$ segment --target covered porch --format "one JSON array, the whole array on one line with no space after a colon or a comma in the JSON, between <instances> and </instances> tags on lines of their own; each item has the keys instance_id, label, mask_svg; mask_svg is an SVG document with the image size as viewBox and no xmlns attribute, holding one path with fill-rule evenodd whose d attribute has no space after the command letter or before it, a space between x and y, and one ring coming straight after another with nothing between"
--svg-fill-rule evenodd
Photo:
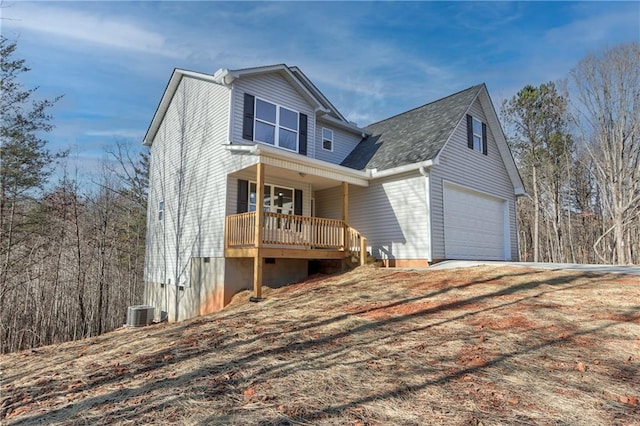
<instances>
[{"instance_id":1,"label":"covered porch","mask_svg":"<svg viewBox=\"0 0 640 426\"><path fill-rule=\"evenodd\" d=\"M253 258L253 298L262 298L263 266L266 259L299 259L314 260L333 259L357 265L365 264L367 256L367 239L348 223L349 182L365 186L366 180L320 170L317 174L310 165L286 164L279 158L276 166L271 157L260 155L257 163L241 170L239 176L250 181L248 195L247 212L238 207L239 213L227 215L225 221L224 253L226 258ZM314 217L312 203L313 189L340 186L342 195L340 202L341 219ZM297 208L294 215L293 204L297 204L303 192L296 189L296 200L285 198L285 204L280 203L274 207L274 201L268 199L272 180L276 178L306 186L306 203L303 215L302 207ZM238 189L239 197L244 197L243 190ZM272 194L272 198L278 198L277 192Z\"/></svg>"}]
</instances>

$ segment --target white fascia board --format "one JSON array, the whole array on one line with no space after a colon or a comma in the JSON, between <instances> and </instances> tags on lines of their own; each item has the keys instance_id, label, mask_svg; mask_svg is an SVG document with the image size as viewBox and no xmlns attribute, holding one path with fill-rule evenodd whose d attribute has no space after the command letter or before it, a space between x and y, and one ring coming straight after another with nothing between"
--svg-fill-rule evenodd
<instances>
[{"instance_id":1,"label":"white fascia board","mask_svg":"<svg viewBox=\"0 0 640 426\"><path fill-rule=\"evenodd\" d=\"M523 187L518 187L514 189L514 193L516 196L517 197L524 197L528 196L528 195L526 191Z\"/></svg>"},{"instance_id":2,"label":"white fascia board","mask_svg":"<svg viewBox=\"0 0 640 426\"><path fill-rule=\"evenodd\" d=\"M492 132L496 141L502 159L512 183L516 195L525 195L524 184L518 170L514 159L505 137L504 132L501 125L485 84L481 92L483 96L480 96L480 101L488 121L491 121ZM521 189L522 193L518 194Z\"/></svg>"},{"instance_id":3,"label":"white fascia board","mask_svg":"<svg viewBox=\"0 0 640 426\"><path fill-rule=\"evenodd\" d=\"M437 160L428 160L421 162L409 164L390 169L379 171L375 169L358 170L316 159L307 157L293 152L288 152L278 148L258 143L257 144L243 145L229 143L225 145L226 149L232 152L271 157L285 160L291 162L318 168L323 170L361 180L360 186L368 186L368 181L413 171L426 170L439 163ZM336 176L336 180L339 180L340 176Z\"/></svg>"},{"instance_id":4,"label":"white fascia board","mask_svg":"<svg viewBox=\"0 0 640 426\"><path fill-rule=\"evenodd\" d=\"M369 175L371 179L376 179L390 176L416 170L424 169L428 169L440 162L436 159L432 160L428 160L416 163L413 163L393 168L380 171L377 171L377 169L367 169Z\"/></svg>"},{"instance_id":5,"label":"white fascia board","mask_svg":"<svg viewBox=\"0 0 640 426\"><path fill-rule=\"evenodd\" d=\"M350 182L360 186L368 186L369 173L364 171L356 170L347 167L308 157L292 152L288 152L278 148L265 145L259 143L250 145L225 144L226 149L232 152L242 153L259 156L269 157L287 161L288 162L316 168L335 174L335 180L341 180L341 177L348 177Z\"/></svg>"},{"instance_id":6,"label":"white fascia board","mask_svg":"<svg viewBox=\"0 0 640 426\"><path fill-rule=\"evenodd\" d=\"M214 75L212 75L176 68L173 72L166 87L162 97L147 131L143 139L143 145L147 146L151 146L162 121L180 83L184 76L210 82L212 83L219 84Z\"/></svg>"},{"instance_id":7,"label":"white fascia board","mask_svg":"<svg viewBox=\"0 0 640 426\"><path fill-rule=\"evenodd\" d=\"M318 117L320 121L323 121L340 128L344 130L349 131L353 133L358 134L363 137L366 133L363 129L359 127L348 122L342 121L328 115L322 115Z\"/></svg>"}]
</instances>

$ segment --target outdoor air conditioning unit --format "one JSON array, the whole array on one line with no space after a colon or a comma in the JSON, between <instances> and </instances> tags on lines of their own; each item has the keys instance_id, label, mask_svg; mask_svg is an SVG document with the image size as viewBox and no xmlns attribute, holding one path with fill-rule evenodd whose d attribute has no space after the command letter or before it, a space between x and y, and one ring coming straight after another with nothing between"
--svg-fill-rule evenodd
<instances>
[{"instance_id":1,"label":"outdoor air conditioning unit","mask_svg":"<svg viewBox=\"0 0 640 426\"><path fill-rule=\"evenodd\" d=\"M134 306L129 306L127 313L127 320L126 327L138 327L145 326L151 324L154 318L154 307L147 305L136 305Z\"/></svg>"}]
</instances>

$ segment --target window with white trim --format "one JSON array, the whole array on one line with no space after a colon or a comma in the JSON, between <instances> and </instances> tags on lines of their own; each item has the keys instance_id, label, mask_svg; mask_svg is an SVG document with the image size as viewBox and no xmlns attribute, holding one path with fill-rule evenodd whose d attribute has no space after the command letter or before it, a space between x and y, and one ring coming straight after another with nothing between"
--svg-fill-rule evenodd
<instances>
[{"instance_id":1,"label":"window with white trim","mask_svg":"<svg viewBox=\"0 0 640 426\"><path fill-rule=\"evenodd\" d=\"M270 185L264 185L264 211L285 214L294 214L294 197L295 191L291 188L287 188ZM256 210L256 202L257 198L255 182L250 182L248 194L248 211L252 212Z\"/></svg>"},{"instance_id":2,"label":"window with white trim","mask_svg":"<svg viewBox=\"0 0 640 426\"><path fill-rule=\"evenodd\" d=\"M164 202L163 200L158 203L158 220L161 221L163 220L164 212Z\"/></svg>"},{"instance_id":3,"label":"window with white trim","mask_svg":"<svg viewBox=\"0 0 640 426\"><path fill-rule=\"evenodd\" d=\"M322 129L322 145L323 149L329 151L333 151L333 131L329 129L323 128Z\"/></svg>"},{"instance_id":4,"label":"window with white trim","mask_svg":"<svg viewBox=\"0 0 640 426\"><path fill-rule=\"evenodd\" d=\"M257 98L255 100L254 140L265 143L296 152L298 151L298 137L299 113L297 112L261 99Z\"/></svg>"},{"instance_id":5,"label":"window with white trim","mask_svg":"<svg viewBox=\"0 0 640 426\"><path fill-rule=\"evenodd\" d=\"M472 119L473 143L473 149L477 151L481 152L483 151L482 122L474 117Z\"/></svg>"}]
</instances>

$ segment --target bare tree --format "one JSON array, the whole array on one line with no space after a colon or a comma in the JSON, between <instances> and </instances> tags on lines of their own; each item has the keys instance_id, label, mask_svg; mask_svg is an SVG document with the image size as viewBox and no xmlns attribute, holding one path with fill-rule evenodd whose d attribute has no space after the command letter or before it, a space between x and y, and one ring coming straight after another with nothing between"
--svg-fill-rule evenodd
<instances>
[{"instance_id":1,"label":"bare tree","mask_svg":"<svg viewBox=\"0 0 640 426\"><path fill-rule=\"evenodd\" d=\"M640 188L640 45L636 42L617 46L602 53L586 56L571 73L578 95L576 114L589 153L593 163L593 171L604 209L611 224L605 228L595 243L596 250L609 234L613 233L615 252L614 258L608 258L599 251L600 260L623 264L632 261L630 249L625 247L639 218Z\"/></svg>"}]
</instances>

